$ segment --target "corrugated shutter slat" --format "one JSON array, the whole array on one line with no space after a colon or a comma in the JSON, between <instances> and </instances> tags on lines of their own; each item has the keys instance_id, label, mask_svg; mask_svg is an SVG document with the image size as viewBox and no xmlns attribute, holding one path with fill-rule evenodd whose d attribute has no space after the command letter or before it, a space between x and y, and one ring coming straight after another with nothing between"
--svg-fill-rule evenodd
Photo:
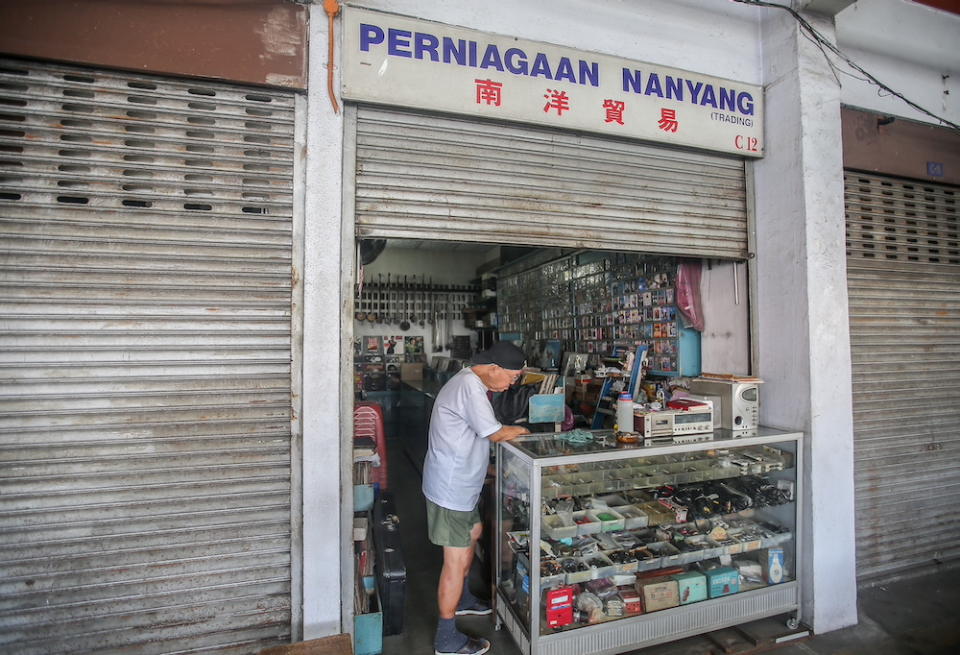
<instances>
[{"instance_id":1,"label":"corrugated shutter slat","mask_svg":"<svg viewBox=\"0 0 960 655\"><path fill-rule=\"evenodd\" d=\"M533 128L408 113L361 106L357 108L356 151L356 221L359 236L484 242L567 247L585 247L741 259L748 255L744 163L737 159Z\"/></svg>"},{"instance_id":2,"label":"corrugated shutter slat","mask_svg":"<svg viewBox=\"0 0 960 655\"><path fill-rule=\"evenodd\" d=\"M290 639L291 630L291 297L294 95L203 81L185 81L0 59L0 499L0 651L29 655L115 651L150 653L252 653Z\"/></svg>"},{"instance_id":3,"label":"corrugated shutter slat","mask_svg":"<svg viewBox=\"0 0 960 655\"><path fill-rule=\"evenodd\" d=\"M881 579L913 568L960 557L960 520L955 519L960 493L960 325L960 189L849 171L845 175L850 329L853 370L858 557L858 575L863 581Z\"/></svg>"}]
</instances>

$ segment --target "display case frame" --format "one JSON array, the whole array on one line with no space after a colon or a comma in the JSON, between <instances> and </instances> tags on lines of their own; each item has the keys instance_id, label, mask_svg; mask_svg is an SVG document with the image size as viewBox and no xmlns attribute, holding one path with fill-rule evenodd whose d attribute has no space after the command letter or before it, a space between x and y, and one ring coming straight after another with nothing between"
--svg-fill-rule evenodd
<instances>
[{"instance_id":1,"label":"display case frame","mask_svg":"<svg viewBox=\"0 0 960 655\"><path fill-rule=\"evenodd\" d=\"M641 447L612 446L599 452L553 455L536 453L532 446L556 438L556 434L534 434L509 442L498 442L497 450L495 588L495 615L498 629L505 625L524 655L607 655L699 634L771 616L790 615L789 624L799 624L801 609L803 494L803 433L761 427L756 430L736 432L718 430L693 443L678 443ZM671 456L767 445L786 449L793 457L792 543L791 580L739 593L667 609L546 634L541 631L542 601L540 548L528 548L528 608L525 613L506 595L504 557L515 558L517 553L508 553L510 536L504 528L504 464L525 469L529 475L528 503L529 543L536 543L532 535L542 535L541 514L543 470L548 467L622 461L666 455Z\"/></svg>"}]
</instances>

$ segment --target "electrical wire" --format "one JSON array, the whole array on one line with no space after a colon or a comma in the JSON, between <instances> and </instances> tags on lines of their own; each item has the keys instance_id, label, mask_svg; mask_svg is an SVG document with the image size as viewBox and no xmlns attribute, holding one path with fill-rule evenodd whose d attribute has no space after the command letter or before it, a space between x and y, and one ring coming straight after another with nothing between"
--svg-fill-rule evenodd
<instances>
[{"instance_id":1,"label":"electrical wire","mask_svg":"<svg viewBox=\"0 0 960 655\"><path fill-rule=\"evenodd\" d=\"M333 62L334 58L335 18L340 13L340 6L338 0L324 0L323 7L328 17L328 50L327 73L327 86L329 98L335 115L339 113L339 108L334 87L334 73Z\"/></svg>"},{"instance_id":2,"label":"electrical wire","mask_svg":"<svg viewBox=\"0 0 960 655\"><path fill-rule=\"evenodd\" d=\"M809 39L820 49L834 73L835 78L837 71L827 51L837 57L854 70L861 74L863 78L858 77L844 71L840 71L856 79L874 84L887 93L898 98L914 109L960 132L960 125L938 115L922 107L887 85L865 70L839 49L818 31L798 12L789 7L761 0L733 0L734 2L761 7L779 9L790 13L800 26L803 33Z\"/></svg>"}]
</instances>

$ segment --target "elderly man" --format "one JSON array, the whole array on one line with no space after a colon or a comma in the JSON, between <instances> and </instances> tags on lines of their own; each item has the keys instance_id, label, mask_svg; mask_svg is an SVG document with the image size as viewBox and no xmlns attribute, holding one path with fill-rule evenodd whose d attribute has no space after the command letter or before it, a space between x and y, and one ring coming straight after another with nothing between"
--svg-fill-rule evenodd
<instances>
[{"instance_id":1,"label":"elderly man","mask_svg":"<svg viewBox=\"0 0 960 655\"><path fill-rule=\"evenodd\" d=\"M428 532L431 542L443 547L443 565L438 586L439 621L435 638L435 655L481 655L490 649L488 640L472 638L457 630L455 616L491 614L491 609L472 595L465 582L472 560L475 545L481 534L482 527L477 505L489 463L490 443L512 439L528 432L527 428L503 425L496 420L487 391L505 391L519 376L526 363L523 351L508 342L500 342L473 357L472 366L462 370L445 384L435 399L429 430L429 446L423 469L423 491L427 501Z\"/></svg>"}]
</instances>

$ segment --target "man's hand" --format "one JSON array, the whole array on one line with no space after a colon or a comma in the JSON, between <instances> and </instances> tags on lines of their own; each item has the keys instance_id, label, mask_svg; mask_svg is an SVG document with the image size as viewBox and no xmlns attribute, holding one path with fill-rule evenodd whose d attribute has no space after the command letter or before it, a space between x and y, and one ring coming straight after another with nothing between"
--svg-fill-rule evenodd
<instances>
[{"instance_id":1,"label":"man's hand","mask_svg":"<svg viewBox=\"0 0 960 655\"><path fill-rule=\"evenodd\" d=\"M512 440L522 435L529 434L530 432L527 428L520 426L502 426L500 430L488 436L488 439L492 442L496 442Z\"/></svg>"}]
</instances>

